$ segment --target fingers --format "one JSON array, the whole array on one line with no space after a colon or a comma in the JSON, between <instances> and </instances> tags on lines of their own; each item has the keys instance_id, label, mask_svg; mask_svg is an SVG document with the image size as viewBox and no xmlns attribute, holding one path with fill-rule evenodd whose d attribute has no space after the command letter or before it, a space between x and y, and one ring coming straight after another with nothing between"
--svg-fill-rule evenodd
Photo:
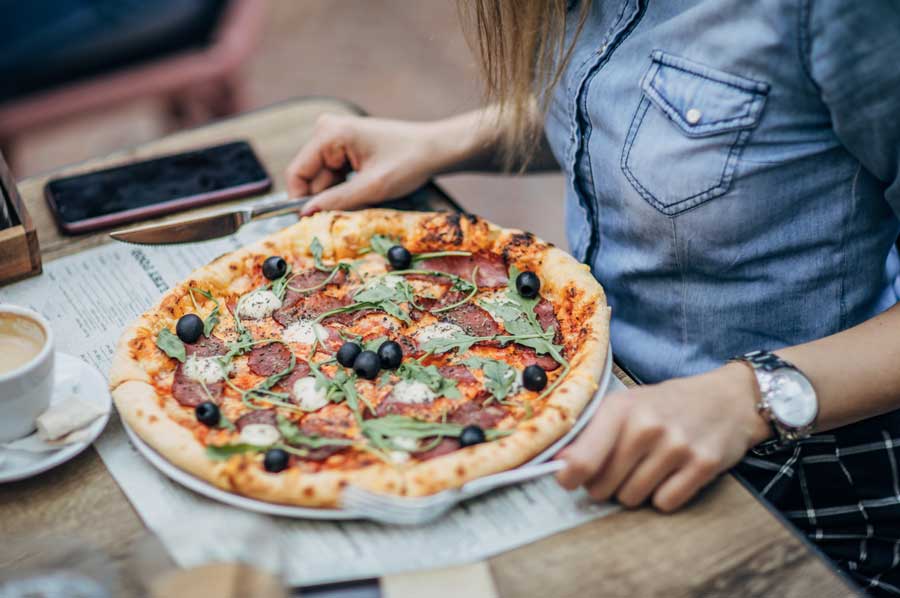
<instances>
[{"instance_id":1,"label":"fingers","mask_svg":"<svg viewBox=\"0 0 900 598\"><path fill-rule=\"evenodd\" d=\"M608 397L601 405L589 423L572 444L557 455L557 459L565 461L566 467L556 474L557 482L566 489L573 490L595 476L605 464L616 442L625 419L626 414L627 400L619 392Z\"/></svg>"},{"instance_id":2,"label":"fingers","mask_svg":"<svg viewBox=\"0 0 900 598\"><path fill-rule=\"evenodd\" d=\"M646 421L648 416L638 413L632 412L631 418L620 435L620 439L613 450L607 466L585 485L591 498L597 501L605 501L610 499L621 486L628 476L641 464L645 457L657 449L658 442L664 431L662 425L652 421Z\"/></svg>"},{"instance_id":3,"label":"fingers","mask_svg":"<svg viewBox=\"0 0 900 598\"><path fill-rule=\"evenodd\" d=\"M662 512L671 512L681 507L689 500L703 487L715 478L720 471L716 460L696 458L660 485L653 495L652 501L654 506Z\"/></svg>"},{"instance_id":4,"label":"fingers","mask_svg":"<svg viewBox=\"0 0 900 598\"><path fill-rule=\"evenodd\" d=\"M331 185L337 180L337 173L358 164L358 159L348 154L350 128L339 124L339 120L329 115L323 115L319 120L312 138L298 153L291 162L285 173L289 193L293 196L300 196L318 192L329 186L321 183L331 177ZM319 190L314 189L313 182L320 177Z\"/></svg>"},{"instance_id":5,"label":"fingers","mask_svg":"<svg viewBox=\"0 0 900 598\"><path fill-rule=\"evenodd\" d=\"M335 186L326 189L317 195L302 208L301 215L306 216L325 210L346 210L382 200L381 187L378 176L369 172L362 172Z\"/></svg>"},{"instance_id":6,"label":"fingers","mask_svg":"<svg viewBox=\"0 0 900 598\"><path fill-rule=\"evenodd\" d=\"M339 181L339 177L334 171L325 169L319 172L312 180L309 184L308 194L312 195L317 194L334 185Z\"/></svg>"},{"instance_id":7,"label":"fingers","mask_svg":"<svg viewBox=\"0 0 900 598\"><path fill-rule=\"evenodd\" d=\"M654 490L680 467L688 461L690 452L686 443L668 440L663 445L640 462L617 489L616 494L618 501L626 507L636 507L644 503Z\"/></svg>"}]
</instances>

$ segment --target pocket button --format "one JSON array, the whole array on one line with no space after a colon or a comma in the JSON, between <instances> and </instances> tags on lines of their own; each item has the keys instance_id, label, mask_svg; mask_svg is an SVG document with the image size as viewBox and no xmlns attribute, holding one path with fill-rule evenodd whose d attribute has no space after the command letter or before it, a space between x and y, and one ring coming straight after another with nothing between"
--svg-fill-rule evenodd
<instances>
[{"instance_id":1,"label":"pocket button","mask_svg":"<svg viewBox=\"0 0 900 598\"><path fill-rule=\"evenodd\" d=\"M688 123L692 125L696 124L702 119L702 114L700 110L696 108L691 108L685 113L685 118Z\"/></svg>"}]
</instances>

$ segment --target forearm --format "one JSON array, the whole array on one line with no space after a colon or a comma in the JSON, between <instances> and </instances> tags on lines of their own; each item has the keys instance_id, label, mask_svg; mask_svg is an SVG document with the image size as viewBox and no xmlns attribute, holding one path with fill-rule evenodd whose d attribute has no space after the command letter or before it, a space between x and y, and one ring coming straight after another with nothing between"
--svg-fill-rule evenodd
<instances>
[{"instance_id":1,"label":"forearm","mask_svg":"<svg viewBox=\"0 0 900 598\"><path fill-rule=\"evenodd\" d=\"M819 404L819 412L815 429L820 432L846 425L900 408L900 303L880 315L854 327L822 339L778 350L777 354L798 367L810 380L816 391ZM756 381L750 369L742 364L730 364L710 375L727 377L729 382L742 390L738 392L752 401L756 395ZM754 431L754 439L757 443L767 439L772 433L766 424L760 423Z\"/></svg>"},{"instance_id":2,"label":"forearm","mask_svg":"<svg viewBox=\"0 0 900 598\"><path fill-rule=\"evenodd\" d=\"M500 172L504 170L501 145L505 127L511 126L506 115L500 115L497 107L492 106L430 123L428 135L432 138L434 169L437 174L448 174L461 172ZM542 134L540 145L527 162L527 171L532 172L560 169ZM539 115L535 112L530 118L538 119ZM520 165L514 164L512 170L517 171ZM536 121L533 126L540 126Z\"/></svg>"}]
</instances>

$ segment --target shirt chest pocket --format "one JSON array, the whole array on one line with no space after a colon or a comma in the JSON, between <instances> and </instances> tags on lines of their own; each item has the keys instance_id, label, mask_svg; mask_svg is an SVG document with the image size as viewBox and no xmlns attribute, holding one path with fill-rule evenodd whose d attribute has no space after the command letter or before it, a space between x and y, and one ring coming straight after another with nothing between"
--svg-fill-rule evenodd
<instances>
[{"instance_id":1,"label":"shirt chest pocket","mask_svg":"<svg viewBox=\"0 0 900 598\"><path fill-rule=\"evenodd\" d=\"M621 167L629 182L641 196L662 213L673 216L723 194L730 188L740 152L748 140L751 130L758 124L769 88L767 84L713 69L657 50L653 52L651 66L641 81L642 95L627 135L621 158Z\"/></svg>"}]
</instances>

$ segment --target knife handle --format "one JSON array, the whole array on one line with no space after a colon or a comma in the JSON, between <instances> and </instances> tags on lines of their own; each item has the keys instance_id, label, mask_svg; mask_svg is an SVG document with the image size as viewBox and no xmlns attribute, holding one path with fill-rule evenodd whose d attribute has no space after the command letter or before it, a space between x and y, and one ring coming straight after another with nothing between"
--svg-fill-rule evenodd
<instances>
[{"instance_id":1,"label":"knife handle","mask_svg":"<svg viewBox=\"0 0 900 598\"><path fill-rule=\"evenodd\" d=\"M265 202L262 202L251 207L251 219L259 219L277 216L296 211L313 198L309 196L299 197L300 198L286 199L282 197Z\"/></svg>"}]
</instances>

